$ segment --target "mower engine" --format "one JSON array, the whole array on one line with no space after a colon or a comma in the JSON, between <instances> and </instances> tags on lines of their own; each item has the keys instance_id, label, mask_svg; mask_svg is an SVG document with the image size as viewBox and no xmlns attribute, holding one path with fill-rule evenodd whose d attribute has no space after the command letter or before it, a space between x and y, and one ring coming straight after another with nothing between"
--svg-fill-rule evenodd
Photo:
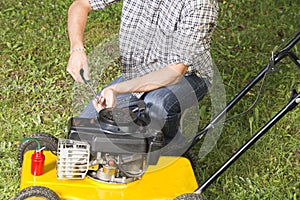
<instances>
[{"instance_id":1,"label":"mower engine","mask_svg":"<svg viewBox=\"0 0 300 200\"><path fill-rule=\"evenodd\" d=\"M150 130L147 126L149 121L145 113L139 111L134 113L131 109L116 108L101 110L97 119L75 118L70 119L70 129L68 139L59 140L57 155L57 177L60 179L83 179L86 175L90 178L97 181L112 183L128 183L139 179L144 173L149 165L155 165L159 159L160 151L164 143L163 135L160 130Z\"/></svg>"}]
</instances>

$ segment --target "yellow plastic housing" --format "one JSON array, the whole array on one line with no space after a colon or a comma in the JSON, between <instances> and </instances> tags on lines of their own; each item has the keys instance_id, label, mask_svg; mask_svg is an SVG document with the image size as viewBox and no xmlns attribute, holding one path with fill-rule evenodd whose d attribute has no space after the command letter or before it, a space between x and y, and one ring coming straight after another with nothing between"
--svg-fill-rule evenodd
<instances>
[{"instance_id":1,"label":"yellow plastic housing","mask_svg":"<svg viewBox=\"0 0 300 200\"><path fill-rule=\"evenodd\" d=\"M30 172L32 151L27 151L24 156L20 189L32 186L43 186L52 189L63 200L161 200L173 199L181 194L193 192L198 186L191 166L189 160L183 157L172 157L164 156L160 157L157 165L149 167L141 179L127 184L112 184L96 181L86 177L81 180L58 180L56 177L56 156L48 151L44 151L46 159L45 158L44 174L40 176L33 176Z\"/></svg>"}]
</instances>

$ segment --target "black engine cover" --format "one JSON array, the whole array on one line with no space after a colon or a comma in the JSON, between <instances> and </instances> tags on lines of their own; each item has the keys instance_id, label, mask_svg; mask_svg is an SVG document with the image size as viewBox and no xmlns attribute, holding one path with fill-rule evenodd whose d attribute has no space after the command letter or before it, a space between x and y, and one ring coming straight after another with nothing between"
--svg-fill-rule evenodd
<instances>
[{"instance_id":1,"label":"black engine cover","mask_svg":"<svg viewBox=\"0 0 300 200\"><path fill-rule=\"evenodd\" d=\"M133 132L121 132L122 128L117 128L121 130L115 133L110 130L104 130L101 126L97 119L75 118L71 118L70 123L70 129L68 138L70 139L84 141L90 143L92 152L98 152L121 153L146 153L147 151L148 142L147 138L145 138L143 133L139 132L131 133ZM131 128L124 127L128 130Z\"/></svg>"},{"instance_id":2,"label":"black engine cover","mask_svg":"<svg viewBox=\"0 0 300 200\"><path fill-rule=\"evenodd\" d=\"M91 153L94 157L97 152L101 152L115 154L130 154L137 153L142 154L149 153L149 148L151 143L151 152L157 151L163 146L164 142L162 131L148 130L145 123L146 120L140 118L134 113L127 109L114 109L104 109L99 114L98 119L91 119L74 117L70 121L70 126L68 138L70 139L84 141L88 142L91 146ZM157 152L155 157L154 160L157 161L158 157Z\"/></svg>"}]
</instances>

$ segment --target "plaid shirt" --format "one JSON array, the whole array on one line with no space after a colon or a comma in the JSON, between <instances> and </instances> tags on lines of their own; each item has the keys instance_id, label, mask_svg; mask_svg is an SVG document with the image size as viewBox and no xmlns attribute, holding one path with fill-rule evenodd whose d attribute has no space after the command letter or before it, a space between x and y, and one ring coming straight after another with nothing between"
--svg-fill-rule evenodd
<instances>
[{"instance_id":1,"label":"plaid shirt","mask_svg":"<svg viewBox=\"0 0 300 200\"><path fill-rule=\"evenodd\" d=\"M212 61L210 53L210 41L214 27L215 29L218 12L217 0L123 0L123 5L120 30L119 41L120 54L123 70L123 74L126 79L137 77L162 68L169 64L175 64L182 63L189 67L186 76L193 72L200 76L206 78L211 82L212 76ZM89 0L91 6L93 10L98 10L103 9L107 6L119 0Z\"/></svg>"}]
</instances>

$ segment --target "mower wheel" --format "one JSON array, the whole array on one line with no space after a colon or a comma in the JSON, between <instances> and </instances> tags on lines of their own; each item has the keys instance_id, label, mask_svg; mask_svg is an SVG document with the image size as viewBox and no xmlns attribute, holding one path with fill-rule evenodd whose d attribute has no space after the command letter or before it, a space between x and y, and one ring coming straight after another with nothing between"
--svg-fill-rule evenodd
<instances>
[{"instance_id":1,"label":"mower wheel","mask_svg":"<svg viewBox=\"0 0 300 200\"><path fill-rule=\"evenodd\" d=\"M27 137L30 138L34 138L38 139L41 145L41 147L44 147L46 151L47 150L54 152L58 151L57 150L58 143L58 139L55 137L49 134L45 133L35 133ZM22 167L23 159L24 154L28 151L31 150L36 150L37 148L37 144L35 141L31 140L27 140L23 142L22 142L19 147L18 150L18 161L20 166Z\"/></svg>"},{"instance_id":2,"label":"mower wheel","mask_svg":"<svg viewBox=\"0 0 300 200\"><path fill-rule=\"evenodd\" d=\"M207 199L200 195L193 193L186 193L188 194L183 194L175 198L174 200L207 200Z\"/></svg>"},{"instance_id":3,"label":"mower wheel","mask_svg":"<svg viewBox=\"0 0 300 200\"><path fill-rule=\"evenodd\" d=\"M15 196L13 200L28 200L33 199L50 200L60 200L59 196L52 190L46 187L40 186L32 186L22 190Z\"/></svg>"}]
</instances>

